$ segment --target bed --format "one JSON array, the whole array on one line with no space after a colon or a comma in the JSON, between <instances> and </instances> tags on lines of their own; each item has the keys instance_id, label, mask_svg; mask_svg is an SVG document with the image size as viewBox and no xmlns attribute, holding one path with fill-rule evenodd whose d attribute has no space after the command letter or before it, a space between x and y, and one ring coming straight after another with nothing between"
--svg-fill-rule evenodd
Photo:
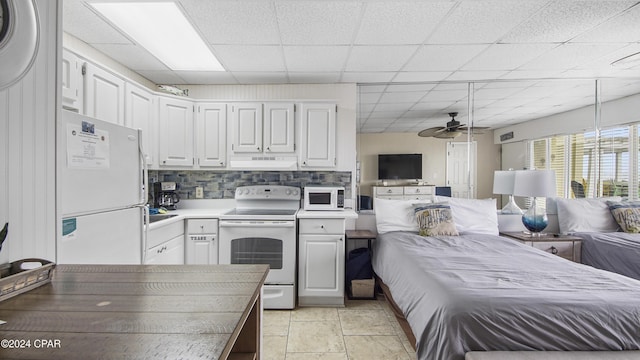
<instances>
[{"instance_id":1,"label":"bed","mask_svg":"<svg viewBox=\"0 0 640 360\"><path fill-rule=\"evenodd\" d=\"M631 222L638 221L636 209L640 207L640 203L634 202L624 202L618 197L610 197L608 198L580 199L556 199L556 205L560 232L574 235L582 238L582 263L601 269L614 272L640 280L640 234L625 231L639 231L630 226ZM632 212L631 216L624 217L625 208Z\"/></svg>"},{"instance_id":2,"label":"bed","mask_svg":"<svg viewBox=\"0 0 640 360\"><path fill-rule=\"evenodd\" d=\"M392 225L396 219L409 216L409 211L397 204L376 204L376 219L379 235L374 243L372 263L375 272L391 296L392 301L401 311L415 337L417 357L422 360L462 360L468 351L523 351L542 350L553 351L640 350L640 281L572 262L505 238L497 236L497 219L487 227L487 219L471 224L460 219L455 225L460 229L458 236L421 236L409 223ZM458 220L464 213L476 208L476 219L491 215L472 203L463 211L458 208Z\"/></svg>"}]
</instances>

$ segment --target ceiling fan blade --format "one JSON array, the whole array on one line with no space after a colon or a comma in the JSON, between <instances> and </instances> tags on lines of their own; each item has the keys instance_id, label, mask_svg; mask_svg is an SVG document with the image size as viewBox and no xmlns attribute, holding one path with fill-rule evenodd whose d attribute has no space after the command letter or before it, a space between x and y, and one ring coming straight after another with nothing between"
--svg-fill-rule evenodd
<instances>
[{"instance_id":1,"label":"ceiling fan blade","mask_svg":"<svg viewBox=\"0 0 640 360\"><path fill-rule=\"evenodd\" d=\"M447 125L446 130L448 130L448 131L460 129L462 127L466 126L466 124L457 124L453 126L449 126L449 123L448 126Z\"/></svg>"},{"instance_id":2,"label":"ceiling fan blade","mask_svg":"<svg viewBox=\"0 0 640 360\"><path fill-rule=\"evenodd\" d=\"M458 129L459 131L468 132L470 131L475 134L484 134L484 130L489 129L489 127L462 127Z\"/></svg>"},{"instance_id":3,"label":"ceiling fan blade","mask_svg":"<svg viewBox=\"0 0 640 360\"><path fill-rule=\"evenodd\" d=\"M445 127L433 127L431 128L425 129L419 132L418 135L418 136L423 137L429 137L433 136L438 133L446 129Z\"/></svg>"},{"instance_id":4,"label":"ceiling fan blade","mask_svg":"<svg viewBox=\"0 0 640 360\"><path fill-rule=\"evenodd\" d=\"M451 139L456 137L462 134L462 132L458 131L446 131L448 132L444 132L436 134L434 137L442 139Z\"/></svg>"}]
</instances>

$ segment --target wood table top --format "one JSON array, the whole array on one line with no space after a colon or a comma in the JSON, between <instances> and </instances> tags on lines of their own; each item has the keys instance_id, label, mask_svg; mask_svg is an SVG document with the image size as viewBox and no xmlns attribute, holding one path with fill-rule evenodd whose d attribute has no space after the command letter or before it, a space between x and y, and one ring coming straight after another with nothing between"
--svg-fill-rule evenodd
<instances>
[{"instance_id":1,"label":"wood table top","mask_svg":"<svg viewBox=\"0 0 640 360\"><path fill-rule=\"evenodd\" d=\"M0 320L6 322L0 326L0 359L225 359L229 354L232 346L261 290L268 272L268 265L57 265L50 283L0 303Z\"/></svg>"}]
</instances>

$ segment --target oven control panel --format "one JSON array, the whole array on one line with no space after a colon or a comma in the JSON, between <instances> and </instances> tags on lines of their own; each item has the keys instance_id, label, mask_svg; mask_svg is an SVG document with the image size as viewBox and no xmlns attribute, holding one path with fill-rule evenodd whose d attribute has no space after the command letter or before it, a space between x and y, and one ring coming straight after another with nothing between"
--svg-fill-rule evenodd
<instances>
[{"instance_id":1,"label":"oven control panel","mask_svg":"<svg viewBox=\"0 0 640 360\"><path fill-rule=\"evenodd\" d=\"M301 196L301 192L300 188L290 186L270 185L255 185L251 186L246 186L238 187L235 192L235 200L257 200L262 199L285 200L300 200Z\"/></svg>"}]
</instances>

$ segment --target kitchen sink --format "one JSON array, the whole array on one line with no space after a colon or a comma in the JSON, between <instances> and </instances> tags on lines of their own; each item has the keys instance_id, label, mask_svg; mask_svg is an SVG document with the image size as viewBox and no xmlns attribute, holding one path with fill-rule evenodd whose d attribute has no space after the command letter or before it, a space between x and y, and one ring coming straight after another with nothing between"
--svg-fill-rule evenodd
<instances>
[{"instance_id":1,"label":"kitchen sink","mask_svg":"<svg viewBox=\"0 0 640 360\"><path fill-rule=\"evenodd\" d=\"M159 221L171 218L177 216L177 214L150 214L149 217L149 223L153 223Z\"/></svg>"}]
</instances>

